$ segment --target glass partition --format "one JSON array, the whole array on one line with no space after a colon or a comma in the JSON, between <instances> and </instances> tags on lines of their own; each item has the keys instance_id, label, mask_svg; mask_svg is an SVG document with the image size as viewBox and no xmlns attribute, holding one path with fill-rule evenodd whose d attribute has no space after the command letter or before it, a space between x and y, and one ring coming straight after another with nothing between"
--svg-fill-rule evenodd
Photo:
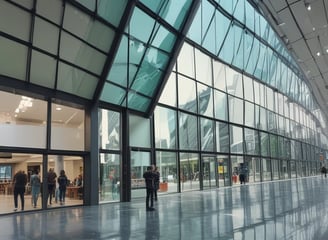
<instances>
[{"instance_id":1,"label":"glass partition","mask_svg":"<svg viewBox=\"0 0 328 240\"><path fill-rule=\"evenodd\" d=\"M84 194L84 163L82 158L78 156L48 155L48 169L46 174L47 184L47 188L43 192L43 197L47 197L47 206L48 208L68 206L79 205L83 204ZM66 176L66 189L62 186L65 186L65 181L61 180L61 178Z\"/></svg>"},{"instance_id":2,"label":"glass partition","mask_svg":"<svg viewBox=\"0 0 328 240\"><path fill-rule=\"evenodd\" d=\"M77 150L84 151L85 149L84 135L85 131L85 114L84 110L79 109L59 104L54 103L52 104L51 135L51 149L72 150Z\"/></svg>"},{"instance_id":3,"label":"glass partition","mask_svg":"<svg viewBox=\"0 0 328 240\"><path fill-rule=\"evenodd\" d=\"M46 148L46 132L47 110L47 102L29 97L0 91L0 97L3 101L0 101L0 133L1 131L0 142L1 146L17 147Z\"/></svg>"},{"instance_id":4,"label":"glass partition","mask_svg":"<svg viewBox=\"0 0 328 240\"><path fill-rule=\"evenodd\" d=\"M146 196L145 185L145 181L143 177L143 173L147 171L147 167L151 165L151 159L150 152L138 151L131 151L131 198L135 198L144 197Z\"/></svg>"},{"instance_id":5,"label":"glass partition","mask_svg":"<svg viewBox=\"0 0 328 240\"><path fill-rule=\"evenodd\" d=\"M99 200L101 203L104 202L119 201L120 199L121 181L121 164L120 155L118 154L107 154L101 153L100 156L100 163L99 182L100 180L99 188L100 186L99 192L100 196Z\"/></svg>"}]
</instances>

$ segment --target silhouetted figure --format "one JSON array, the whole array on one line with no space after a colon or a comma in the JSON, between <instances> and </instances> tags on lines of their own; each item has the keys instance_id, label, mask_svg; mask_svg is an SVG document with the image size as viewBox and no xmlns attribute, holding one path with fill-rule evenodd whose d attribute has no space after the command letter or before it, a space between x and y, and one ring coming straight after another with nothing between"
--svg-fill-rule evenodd
<instances>
[{"instance_id":1,"label":"silhouetted figure","mask_svg":"<svg viewBox=\"0 0 328 240\"><path fill-rule=\"evenodd\" d=\"M144 180L145 178L146 190L146 209L147 211L151 211L155 210L153 207L153 202L154 184L154 174L150 165L149 167L148 165L147 170L143 175Z\"/></svg>"},{"instance_id":2,"label":"silhouetted figure","mask_svg":"<svg viewBox=\"0 0 328 240\"><path fill-rule=\"evenodd\" d=\"M24 171L19 170L15 175L13 180L14 186L14 204L15 206L14 211L17 211L18 207L18 195L20 196L21 202L21 209L23 212L24 208L24 199L25 187L27 183L27 176Z\"/></svg>"},{"instance_id":3,"label":"silhouetted figure","mask_svg":"<svg viewBox=\"0 0 328 240\"><path fill-rule=\"evenodd\" d=\"M54 173L54 169L50 168L48 174L47 178L48 180L48 196L50 206L52 203L52 199L54 192L56 184L56 178L57 176L55 172Z\"/></svg>"}]
</instances>

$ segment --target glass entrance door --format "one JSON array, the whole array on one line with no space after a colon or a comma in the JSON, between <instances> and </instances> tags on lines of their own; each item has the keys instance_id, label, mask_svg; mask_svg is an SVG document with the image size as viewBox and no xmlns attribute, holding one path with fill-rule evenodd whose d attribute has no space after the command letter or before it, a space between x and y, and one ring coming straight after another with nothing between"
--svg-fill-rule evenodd
<instances>
[{"instance_id":1,"label":"glass entrance door","mask_svg":"<svg viewBox=\"0 0 328 240\"><path fill-rule=\"evenodd\" d=\"M147 166L151 166L151 156L150 152L140 151L133 151L132 149L131 154L131 198L134 198L145 197L146 193L145 188L145 182L143 177L143 173L147 170Z\"/></svg>"},{"instance_id":2,"label":"glass entrance door","mask_svg":"<svg viewBox=\"0 0 328 240\"><path fill-rule=\"evenodd\" d=\"M216 188L217 186L217 173L216 158L213 156L203 156L202 159L202 167L203 185L203 189L212 188Z\"/></svg>"}]
</instances>

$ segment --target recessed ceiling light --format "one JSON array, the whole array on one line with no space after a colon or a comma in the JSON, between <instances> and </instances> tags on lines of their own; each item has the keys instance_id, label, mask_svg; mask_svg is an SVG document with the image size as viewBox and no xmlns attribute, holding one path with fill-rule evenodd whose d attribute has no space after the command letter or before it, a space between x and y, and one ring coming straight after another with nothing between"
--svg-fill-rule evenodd
<instances>
[{"instance_id":1,"label":"recessed ceiling light","mask_svg":"<svg viewBox=\"0 0 328 240\"><path fill-rule=\"evenodd\" d=\"M62 110L62 108L60 107L56 107L57 112L58 111Z\"/></svg>"},{"instance_id":2,"label":"recessed ceiling light","mask_svg":"<svg viewBox=\"0 0 328 240\"><path fill-rule=\"evenodd\" d=\"M311 4L307 3L305 3L305 6L308 11L311 11Z\"/></svg>"},{"instance_id":3,"label":"recessed ceiling light","mask_svg":"<svg viewBox=\"0 0 328 240\"><path fill-rule=\"evenodd\" d=\"M316 55L319 56L322 54L319 52L317 52Z\"/></svg>"},{"instance_id":4,"label":"recessed ceiling light","mask_svg":"<svg viewBox=\"0 0 328 240\"><path fill-rule=\"evenodd\" d=\"M314 26L312 29L314 32L316 30Z\"/></svg>"}]
</instances>

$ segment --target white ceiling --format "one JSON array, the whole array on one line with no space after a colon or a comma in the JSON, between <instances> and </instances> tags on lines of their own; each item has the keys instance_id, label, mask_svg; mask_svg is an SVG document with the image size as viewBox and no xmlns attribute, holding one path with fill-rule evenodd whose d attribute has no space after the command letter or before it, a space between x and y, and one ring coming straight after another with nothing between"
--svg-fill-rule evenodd
<instances>
[{"instance_id":1,"label":"white ceiling","mask_svg":"<svg viewBox=\"0 0 328 240\"><path fill-rule=\"evenodd\" d=\"M319 104L326 115L328 111L328 25L327 14L328 6L328 0L258 0L258 4L274 27L294 57L307 77L314 94L317 98ZM311 10L306 9L309 3L311 6ZM317 56L319 52L321 56Z\"/></svg>"}]
</instances>

